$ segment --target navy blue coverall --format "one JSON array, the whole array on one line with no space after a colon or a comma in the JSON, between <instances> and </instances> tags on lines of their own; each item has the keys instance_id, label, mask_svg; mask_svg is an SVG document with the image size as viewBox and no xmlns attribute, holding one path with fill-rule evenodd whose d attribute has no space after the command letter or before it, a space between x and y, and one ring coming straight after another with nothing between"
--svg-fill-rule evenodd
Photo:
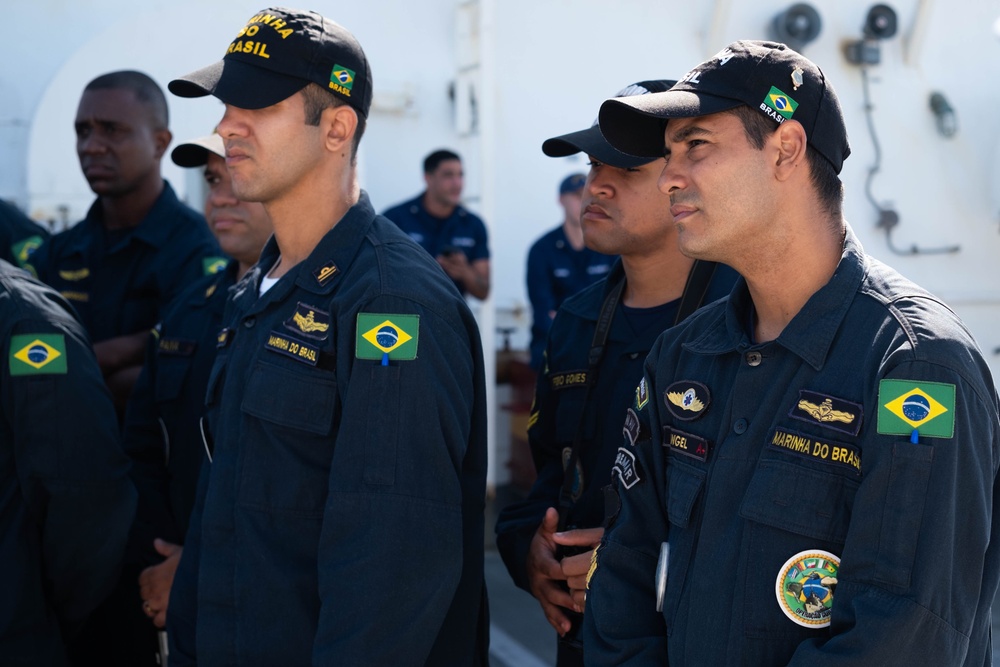
<instances>
[{"instance_id":1,"label":"navy blue coverall","mask_svg":"<svg viewBox=\"0 0 1000 667\"><path fill-rule=\"evenodd\" d=\"M813 295L776 340L757 344L747 334L753 304L742 279L727 303L717 303L661 336L649 355L636 407L640 416L615 460L620 506L598 550L583 623L587 665L851 666L864 665L990 666L990 611L1000 575L1000 547L996 483L1000 452L997 394L990 373L969 331L943 303L865 253L849 228L841 261L830 282ZM656 613L658 555L664 541L669 547L661 613Z\"/></svg>"},{"instance_id":2,"label":"navy blue coverall","mask_svg":"<svg viewBox=\"0 0 1000 667\"><path fill-rule=\"evenodd\" d=\"M260 280L280 253L273 237L257 265L234 287L207 392L214 456L205 471L172 592L168 615L172 667L201 662L212 665L472 665L485 658L486 604L483 577L483 535L486 458L485 385L481 345L473 315L436 262L389 221L375 214L365 194L323 238L312 253L258 298Z\"/></svg>"},{"instance_id":3,"label":"navy blue coverall","mask_svg":"<svg viewBox=\"0 0 1000 667\"><path fill-rule=\"evenodd\" d=\"M533 409L529 419L528 439L538 476L527 499L502 509L496 527L498 549L516 586L530 592L526 563L531 542L549 507L558 507L568 449L572 446L578 425L582 424L574 486L576 499L567 517L567 528L601 527L604 517L604 487L609 484L616 451L622 436L622 421L634 395L635 385L642 376L642 363L660 332L674 325L680 298L655 309L626 309L620 302L612 320L604 354L598 369L597 382L585 407L588 358L604 296L625 276L619 259L607 278L569 298L558 311L548 338L546 369L538 378ZM703 303L727 296L738 276L730 267L718 265Z\"/></svg>"},{"instance_id":4,"label":"navy blue coverall","mask_svg":"<svg viewBox=\"0 0 1000 667\"><path fill-rule=\"evenodd\" d=\"M0 344L4 358L0 378L0 664L68 666L67 646L91 611L104 599L116 582L137 497L128 475L128 460L121 448L116 414L86 334L65 299L10 264L0 260Z\"/></svg>"},{"instance_id":5,"label":"navy blue coverall","mask_svg":"<svg viewBox=\"0 0 1000 667\"><path fill-rule=\"evenodd\" d=\"M30 262L40 280L53 287L74 305L93 343L150 329L158 323L166 306L188 285L203 276L217 272L226 262L202 215L179 201L169 183L164 183L164 189L151 210L137 227L121 232L106 232L101 221L102 209L99 199L92 205L85 219L73 227L54 236L34 252Z\"/></svg>"}]
</instances>

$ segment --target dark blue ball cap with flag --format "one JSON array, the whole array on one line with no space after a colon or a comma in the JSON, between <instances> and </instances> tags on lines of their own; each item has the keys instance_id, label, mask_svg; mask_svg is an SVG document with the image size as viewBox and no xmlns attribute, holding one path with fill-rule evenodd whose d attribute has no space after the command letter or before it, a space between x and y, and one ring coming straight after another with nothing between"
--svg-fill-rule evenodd
<instances>
[{"instance_id":1,"label":"dark blue ball cap with flag","mask_svg":"<svg viewBox=\"0 0 1000 667\"><path fill-rule=\"evenodd\" d=\"M291 96L312 82L327 90L367 118L372 99L372 78L369 63L360 45L351 33L343 27L313 11L292 10L278 7L262 10L250 18L229 45L223 60L169 82L168 87L173 94L183 97L197 97L213 95L225 103L239 108L258 109L273 105Z\"/></svg>"},{"instance_id":2,"label":"dark blue ball cap with flag","mask_svg":"<svg viewBox=\"0 0 1000 667\"><path fill-rule=\"evenodd\" d=\"M626 154L609 144L603 135L596 119L591 127L586 129L551 138L543 142L542 149L544 154L550 157L564 157L582 152L605 164L620 168L635 168L651 162L653 158L637 157L632 154ZM645 96L654 93L666 91L676 82L672 80L648 80L631 84L618 92L615 97ZM661 157L662 152L655 157Z\"/></svg>"},{"instance_id":3,"label":"dark blue ball cap with flag","mask_svg":"<svg viewBox=\"0 0 1000 667\"><path fill-rule=\"evenodd\" d=\"M746 105L766 115L778 124L793 119L804 127L808 143L840 173L844 160L851 154L841 107L834 89L818 66L784 44L764 41L736 41L689 72L668 91L641 96L606 100L600 109L599 121L602 133L612 146L628 154L650 158L662 156L664 149L664 131L667 120L708 115Z\"/></svg>"}]
</instances>

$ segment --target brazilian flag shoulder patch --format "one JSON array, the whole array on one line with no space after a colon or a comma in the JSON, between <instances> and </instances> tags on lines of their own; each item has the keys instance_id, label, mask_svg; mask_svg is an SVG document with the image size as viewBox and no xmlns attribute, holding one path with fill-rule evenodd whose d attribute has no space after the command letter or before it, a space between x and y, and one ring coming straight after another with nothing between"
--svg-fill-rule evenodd
<instances>
[{"instance_id":1,"label":"brazilian flag shoulder patch","mask_svg":"<svg viewBox=\"0 0 1000 667\"><path fill-rule=\"evenodd\" d=\"M915 429L920 436L939 438L952 438L954 433L956 402L956 387L952 384L902 379L882 379L879 384L877 430L878 434L891 435L910 435Z\"/></svg>"},{"instance_id":2,"label":"brazilian flag shoulder patch","mask_svg":"<svg viewBox=\"0 0 1000 667\"><path fill-rule=\"evenodd\" d=\"M204 275L214 275L224 271L227 266L229 261L226 257L216 256L211 256L202 259L203 267L203 271Z\"/></svg>"},{"instance_id":3,"label":"brazilian flag shoulder patch","mask_svg":"<svg viewBox=\"0 0 1000 667\"><path fill-rule=\"evenodd\" d=\"M419 334L419 316L402 314L358 313L356 336L356 357L360 359L381 360L386 353L390 360L412 360L416 358Z\"/></svg>"},{"instance_id":4,"label":"brazilian flag shoulder patch","mask_svg":"<svg viewBox=\"0 0 1000 667\"><path fill-rule=\"evenodd\" d=\"M9 360L10 375L15 376L50 374L65 374L67 370L67 360L64 334L24 334L11 336Z\"/></svg>"}]
</instances>

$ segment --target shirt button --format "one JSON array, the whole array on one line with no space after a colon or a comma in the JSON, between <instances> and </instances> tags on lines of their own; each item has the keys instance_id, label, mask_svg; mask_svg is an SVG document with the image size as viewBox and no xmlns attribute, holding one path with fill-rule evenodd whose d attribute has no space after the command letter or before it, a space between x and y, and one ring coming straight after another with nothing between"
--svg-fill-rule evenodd
<instances>
[{"instance_id":1,"label":"shirt button","mask_svg":"<svg viewBox=\"0 0 1000 667\"><path fill-rule=\"evenodd\" d=\"M637 358L638 358L639 354L638 352L634 352L629 354L629 359L634 360Z\"/></svg>"},{"instance_id":2,"label":"shirt button","mask_svg":"<svg viewBox=\"0 0 1000 667\"><path fill-rule=\"evenodd\" d=\"M750 367L754 367L759 366L763 357L759 351L751 351L746 354L746 361Z\"/></svg>"},{"instance_id":3,"label":"shirt button","mask_svg":"<svg viewBox=\"0 0 1000 667\"><path fill-rule=\"evenodd\" d=\"M738 434L742 434L746 431L748 427L748 423L746 419L741 418L736 421L733 428L734 432Z\"/></svg>"},{"instance_id":4,"label":"shirt button","mask_svg":"<svg viewBox=\"0 0 1000 667\"><path fill-rule=\"evenodd\" d=\"M244 326L249 329L249 328L253 328L255 325L256 321L255 317L247 317L243 322Z\"/></svg>"}]
</instances>

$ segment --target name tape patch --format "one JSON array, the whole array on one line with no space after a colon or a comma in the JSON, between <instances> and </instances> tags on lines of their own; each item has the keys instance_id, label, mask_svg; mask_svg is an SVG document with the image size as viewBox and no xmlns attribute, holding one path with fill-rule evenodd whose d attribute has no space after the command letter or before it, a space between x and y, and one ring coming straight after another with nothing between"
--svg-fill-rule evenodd
<instances>
[{"instance_id":1,"label":"name tape patch","mask_svg":"<svg viewBox=\"0 0 1000 667\"><path fill-rule=\"evenodd\" d=\"M585 386L587 382L587 372L583 370L569 371L559 373L550 374L550 385L553 390L558 390L580 386Z\"/></svg>"},{"instance_id":2,"label":"name tape patch","mask_svg":"<svg viewBox=\"0 0 1000 667\"><path fill-rule=\"evenodd\" d=\"M693 458L702 462L706 462L711 444L705 439L699 436L681 431L665 424L662 430L662 445L670 451Z\"/></svg>"},{"instance_id":3,"label":"name tape patch","mask_svg":"<svg viewBox=\"0 0 1000 667\"><path fill-rule=\"evenodd\" d=\"M320 350L316 347L304 342L282 334L276 331L272 331L269 335L268 339L265 344L266 348L312 366L316 366L319 360Z\"/></svg>"},{"instance_id":4,"label":"name tape patch","mask_svg":"<svg viewBox=\"0 0 1000 667\"><path fill-rule=\"evenodd\" d=\"M769 447L775 448L802 457L850 469L854 473L860 474L861 470L860 450L856 446L818 438L778 427L774 430L768 442Z\"/></svg>"}]
</instances>

